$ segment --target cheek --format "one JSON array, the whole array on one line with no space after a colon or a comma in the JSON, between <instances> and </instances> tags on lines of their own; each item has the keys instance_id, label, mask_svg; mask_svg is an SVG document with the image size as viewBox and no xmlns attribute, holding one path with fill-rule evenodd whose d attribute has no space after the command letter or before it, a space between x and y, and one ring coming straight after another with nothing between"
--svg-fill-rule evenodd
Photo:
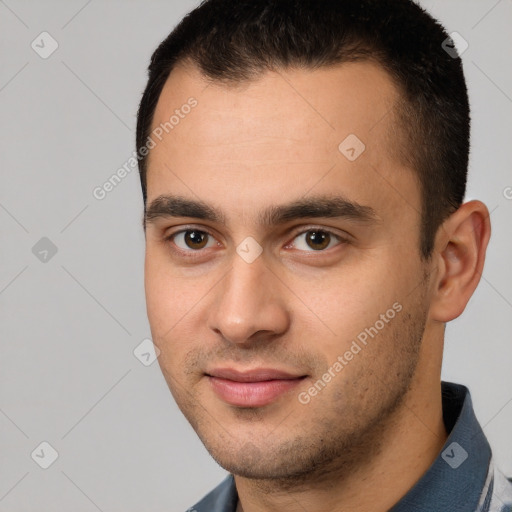
<instances>
[{"instance_id":1,"label":"cheek","mask_svg":"<svg viewBox=\"0 0 512 512\"><path fill-rule=\"evenodd\" d=\"M154 342L160 345L167 339L171 339L180 328L180 319L192 308L189 304L193 299L187 291L191 289L185 279L174 276L158 254L147 251L145 262L145 290L147 313L153 336Z\"/></svg>"},{"instance_id":2,"label":"cheek","mask_svg":"<svg viewBox=\"0 0 512 512\"><path fill-rule=\"evenodd\" d=\"M147 315L152 336L152 341L159 350L158 363L173 395L178 392L175 381L180 378L177 373L180 367L180 362L183 358L181 351L185 347L178 341L184 337L180 332L181 324L179 320L183 315L180 310L179 290L174 284L173 280L165 277L165 273L156 271L150 263L146 268L145 285L146 295Z\"/></svg>"},{"instance_id":3,"label":"cheek","mask_svg":"<svg viewBox=\"0 0 512 512\"><path fill-rule=\"evenodd\" d=\"M198 339L204 338L200 333L205 328L204 317L204 312L201 308L202 302L208 300L206 293L212 289L213 283L205 276L194 276L178 275L169 264L165 257L157 252L149 250L146 254L145 267L145 288L147 315L154 343L160 350L159 362L163 368L175 374L183 372L185 368L183 363L188 352L197 347Z\"/></svg>"},{"instance_id":4,"label":"cheek","mask_svg":"<svg viewBox=\"0 0 512 512\"><path fill-rule=\"evenodd\" d=\"M403 294L400 290L404 287L405 276L390 267L385 258L366 258L366 262L360 258L348 263L341 268L327 274L319 279L304 281L295 280L293 288L306 305L299 304L301 311L311 318L311 328L318 327L325 335L325 346L338 351L344 343L351 340L366 328L372 325L398 301L403 300Z\"/></svg>"}]
</instances>

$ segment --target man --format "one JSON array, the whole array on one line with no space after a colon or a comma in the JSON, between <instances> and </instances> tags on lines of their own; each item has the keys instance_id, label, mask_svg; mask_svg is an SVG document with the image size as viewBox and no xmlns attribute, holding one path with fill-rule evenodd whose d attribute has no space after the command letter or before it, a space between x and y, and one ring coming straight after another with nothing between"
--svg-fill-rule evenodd
<instances>
[{"instance_id":1,"label":"man","mask_svg":"<svg viewBox=\"0 0 512 512\"><path fill-rule=\"evenodd\" d=\"M480 280L490 233L489 211L481 201L464 202L469 146L469 106L462 65L445 30L411 0L207 0L187 16L152 55L147 86L138 113L137 142L145 210L146 255L145 272L147 311L154 342L160 351L159 364L177 404L215 460L231 475L190 510L199 512L342 511L512 511L512 485L494 465L490 447L474 415L468 388L440 380L445 324L461 314Z\"/></svg>"}]
</instances>

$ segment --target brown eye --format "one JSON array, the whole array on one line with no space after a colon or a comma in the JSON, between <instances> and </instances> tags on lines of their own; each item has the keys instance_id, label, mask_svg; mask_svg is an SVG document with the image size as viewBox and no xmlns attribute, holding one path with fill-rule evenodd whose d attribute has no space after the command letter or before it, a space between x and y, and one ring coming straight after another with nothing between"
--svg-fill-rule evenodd
<instances>
[{"instance_id":1,"label":"brown eye","mask_svg":"<svg viewBox=\"0 0 512 512\"><path fill-rule=\"evenodd\" d=\"M205 247L207 240L208 235L206 233L195 230L190 230L185 232L184 240L188 247L195 249L201 249Z\"/></svg>"},{"instance_id":2,"label":"brown eye","mask_svg":"<svg viewBox=\"0 0 512 512\"><path fill-rule=\"evenodd\" d=\"M206 232L194 229L181 231L176 233L170 237L181 250L190 252L190 250L200 250L206 247L213 247L215 240ZM209 238L212 238L210 245L208 246Z\"/></svg>"},{"instance_id":3,"label":"brown eye","mask_svg":"<svg viewBox=\"0 0 512 512\"><path fill-rule=\"evenodd\" d=\"M322 250L328 247L331 238L329 233L324 232L320 231L309 231L306 236L306 242L308 246L315 250Z\"/></svg>"},{"instance_id":4,"label":"brown eye","mask_svg":"<svg viewBox=\"0 0 512 512\"><path fill-rule=\"evenodd\" d=\"M302 250L308 252L322 251L335 245L338 245L343 242L342 238L328 231L320 229L310 229L297 235L294 240L293 245L296 249Z\"/></svg>"}]
</instances>

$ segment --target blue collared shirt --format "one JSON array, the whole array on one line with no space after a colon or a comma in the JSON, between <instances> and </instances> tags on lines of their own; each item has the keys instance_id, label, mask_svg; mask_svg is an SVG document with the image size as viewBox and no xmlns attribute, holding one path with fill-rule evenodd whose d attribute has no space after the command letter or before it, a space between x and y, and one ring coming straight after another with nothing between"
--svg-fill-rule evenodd
<instances>
[{"instance_id":1,"label":"blue collared shirt","mask_svg":"<svg viewBox=\"0 0 512 512\"><path fill-rule=\"evenodd\" d=\"M443 420L449 436L439 455L422 477L389 512L512 512L512 484L494 464L490 446L475 416L469 391L465 386L442 381ZM236 512L238 497L233 476L230 474L223 482L187 512Z\"/></svg>"}]
</instances>

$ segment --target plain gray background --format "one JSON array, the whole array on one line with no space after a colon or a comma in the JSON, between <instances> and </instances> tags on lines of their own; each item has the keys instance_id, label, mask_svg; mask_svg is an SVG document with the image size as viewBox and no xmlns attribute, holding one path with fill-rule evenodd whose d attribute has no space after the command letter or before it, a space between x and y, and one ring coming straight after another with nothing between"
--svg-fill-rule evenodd
<instances>
[{"instance_id":1,"label":"plain gray background","mask_svg":"<svg viewBox=\"0 0 512 512\"><path fill-rule=\"evenodd\" d=\"M135 115L146 80L146 69L151 53L185 13L198 4L194 1L46 1L0 0L0 163L2 183L0 190L0 313L1 317L0 396L0 511L181 511L194 504L227 474L214 463L174 403L157 363L145 367L132 351L151 334L146 316L143 282L144 237L141 227L142 201L138 176L135 169L101 202L91 193L128 160L135 148ZM462 55L472 104L473 131L468 198L481 198L492 212L493 235L482 280L464 314L448 326L443 378L469 386L476 412L502 469L512 476L512 245L511 241L512 201L512 79L512 0L425 0L422 4L451 31L458 31L470 45ZM58 44L58 49L45 60L30 45L46 30ZM48 442L59 456L47 470L37 464L52 453L42 442Z\"/></svg>"}]
</instances>

